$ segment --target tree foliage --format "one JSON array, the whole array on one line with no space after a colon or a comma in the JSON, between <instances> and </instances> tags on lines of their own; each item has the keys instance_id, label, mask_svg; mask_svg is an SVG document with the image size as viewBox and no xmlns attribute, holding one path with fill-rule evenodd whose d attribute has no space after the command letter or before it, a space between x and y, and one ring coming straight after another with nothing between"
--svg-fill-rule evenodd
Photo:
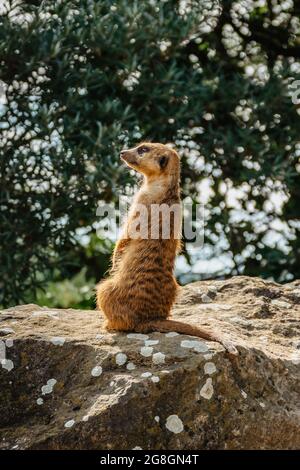
<instances>
[{"instance_id":1,"label":"tree foliage","mask_svg":"<svg viewBox=\"0 0 300 470\"><path fill-rule=\"evenodd\" d=\"M182 156L182 174L183 196L206 202L206 234L203 252L208 257L227 257L227 263L223 270L208 275L251 274L282 281L300 277L300 210L298 204L300 193L300 120L295 87L300 76L299 4L290 0L283 1L218 1L126 0L16 1L3 1L0 19L0 179L1 232L0 236L1 304L8 305L20 302L59 271L60 278L74 276L86 265L89 278L100 278L107 268L107 255L112 247L110 241L96 239L97 201L114 201L134 179L119 163L119 149L143 139L175 143ZM90 240L88 246L82 245L82 234Z\"/></svg>"}]
</instances>

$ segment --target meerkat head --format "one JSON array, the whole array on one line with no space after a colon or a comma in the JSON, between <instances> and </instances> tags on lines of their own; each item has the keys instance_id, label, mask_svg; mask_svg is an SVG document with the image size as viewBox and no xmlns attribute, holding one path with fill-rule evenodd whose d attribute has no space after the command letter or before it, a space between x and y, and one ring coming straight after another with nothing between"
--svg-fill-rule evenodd
<instances>
[{"instance_id":1,"label":"meerkat head","mask_svg":"<svg viewBox=\"0 0 300 470\"><path fill-rule=\"evenodd\" d=\"M141 143L136 147L126 150L122 150L120 154L121 159L130 167L146 176L146 177L155 179L160 177L177 174L179 171L180 161L177 152L168 146L158 143Z\"/></svg>"}]
</instances>

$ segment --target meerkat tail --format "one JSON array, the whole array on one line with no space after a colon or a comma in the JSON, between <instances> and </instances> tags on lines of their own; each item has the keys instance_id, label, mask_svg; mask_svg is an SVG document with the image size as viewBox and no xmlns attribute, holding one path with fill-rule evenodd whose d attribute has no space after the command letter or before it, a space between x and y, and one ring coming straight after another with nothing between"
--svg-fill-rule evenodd
<instances>
[{"instance_id":1,"label":"meerkat tail","mask_svg":"<svg viewBox=\"0 0 300 470\"><path fill-rule=\"evenodd\" d=\"M174 331L175 332L192 336L195 336L206 340L218 342L226 349L228 353L235 356L239 354L236 348L230 341L224 340L214 333L198 327L183 322L172 320L154 320L142 324L137 326L136 331L143 332L151 331L168 332Z\"/></svg>"}]
</instances>

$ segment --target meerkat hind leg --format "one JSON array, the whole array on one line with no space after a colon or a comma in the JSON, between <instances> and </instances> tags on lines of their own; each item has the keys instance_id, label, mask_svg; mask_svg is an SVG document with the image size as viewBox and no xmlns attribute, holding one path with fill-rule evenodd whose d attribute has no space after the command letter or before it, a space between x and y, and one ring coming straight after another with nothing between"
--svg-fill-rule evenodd
<instances>
[{"instance_id":1,"label":"meerkat hind leg","mask_svg":"<svg viewBox=\"0 0 300 470\"><path fill-rule=\"evenodd\" d=\"M223 346L230 355L237 356L239 353L235 346L229 340L224 340L219 336L211 332L196 326L191 325L183 322L172 320L166 319L168 320L155 320L143 323L135 327L135 331L141 333L145 333L153 331L165 332L169 332L173 331L179 333L198 337L206 340L218 342Z\"/></svg>"}]
</instances>

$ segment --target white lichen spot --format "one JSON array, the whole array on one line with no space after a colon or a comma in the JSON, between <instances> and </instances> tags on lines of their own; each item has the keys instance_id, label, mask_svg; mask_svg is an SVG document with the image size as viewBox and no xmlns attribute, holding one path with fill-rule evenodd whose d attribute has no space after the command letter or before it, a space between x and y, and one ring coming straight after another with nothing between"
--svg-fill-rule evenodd
<instances>
[{"instance_id":1,"label":"white lichen spot","mask_svg":"<svg viewBox=\"0 0 300 470\"><path fill-rule=\"evenodd\" d=\"M152 376L151 379L152 382L157 383L161 380L160 379L158 376Z\"/></svg>"},{"instance_id":2,"label":"white lichen spot","mask_svg":"<svg viewBox=\"0 0 300 470\"><path fill-rule=\"evenodd\" d=\"M14 341L13 343L13 339L7 339L5 342L6 347L9 347L7 348L13 347Z\"/></svg>"},{"instance_id":3,"label":"white lichen spot","mask_svg":"<svg viewBox=\"0 0 300 470\"><path fill-rule=\"evenodd\" d=\"M43 395L52 393L54 385L58 382L57 381L56 379L49 379L46 385L42 386L41 390Z\"/></svg>"},{"instance_id":4,"label":"white lichen spot","mask_svg":"<svg viewBox=\"0 0 300 470\"><path fill-rule=\"evenodd\" d=\"M111 381L110 384L111 388L112 387L115 385L115 381Z\"/></svg>"},{"instance_id":5,"label":"white lichen spot","mask_svg":"<svg viewBox=\"0 0 300 470\"><path fill-rule=\"evenodd\" d=\"M267 407L266 406L263 402L260 402L259 405L263 408Z\"/></svg>"},{"instance_id":6,"label":"white lichen spot","mask_svg":"<svg viewBox=\"0 0 300 470\"><path fill-rule=\"evenodd\" d=\"M204 359L209 361L210 360L213 358L213 354L206 354L202 357L204 357Z\"/></svg>"},{"instance_id":7,"label":"white lichen spot","mask_svg":"<svg viewBox=\"0 0 300 470\"><path fill-rule=\"evenodd\" d=\"M44 402L43 398L38 398L36 401L37 405L42 405Z\"/></svg>"},{"instance_id":8,"label":"white lichen spot","mask_svg":"<svg viewBox=\"0 0 300 470\"><path fill-rule=\"evenodd\" d=\"M14 368L14 364L12 360L8 359L2 359L1 362L2 368L7 370L9 372Z\"/></svg>"},{"instance_id":9,"label":"white lichen spot","mask_svg":"<svg viewBox=\"0 0 300 470\"><path fill-rule=\"evenodd\" d=\"M145 346L141 348L140 353L142 356L146 357L150 357L152 355L153 351L153 347Z\"/></svg>"},{"instance_id":10,"label":"white lichen spot","mask_svg":"<svg viewBox=\"0 0 300 470\"><path fill-rule=\"evenodd\" d=\"M4 328L2 328L1 327L0 332L2 335L6 335L10 334L15 333L15 330L11 329L13 328L6 327Z\"/></svg>"},{"instance_id":11,"label":"white lichen spot","mask_svg":"<svg viewBox=\"0 0 300 470\"><path fill-rule=\"evenodd\" d=\"M130 362L129 362L126 367L128 370L134 370L136 367L134 363Z\"/></svg>"},{"instance_id":12,"label":"white lichen spot","mask_svg":"<svg viewBox=\"0 0 300 470\"><path fill-rule=\"evenodd\" d=\"M203 294L201 297L202 302L205 303L212 303L212 300L207 294Z\"/></svg>"},{"instance_id":13,"label":"white lichen spot","mask_svg":"<svg viewBox=\"0 0 300 470\"><path fill-rule=\"evenodd\" d=\"M214 374L216 371L217 370L215 364L212 362L207 362L204 366L204 370L205 374L210 375Z\"/></svg>"},{"instance_id":14,"label":"white lichen spot","mask_svg":"<svg viewBox=\"0 0 300 470\"><path fill-rule=\"evenodd\" d=\"M179 333L175 332L169 332L164 335L167 337L174 337L179 335Z\"/></svg>"},{"instance_id":15,"label":"white lichen spot","mask_svg":"<svg viewBox=\"0 0 300 470\"><path fill-rule=\"evenodd\" d=\"M241 390L241 395L242 395L244 399L246 399L248 395L247 394L244 390Z\"/></svg>"},{"instance_id":16,"label":"white lichen spot","mask_svg":"<svg viewBox=\"0 0 300 470\"><path fill-rule=\"evenodd\" d=\"M198 342L199 341L191 340L182 340L181 343L181 347L191 349L193 349Z\"/></svg>"},{"instance_id":17,"label":"white lichen spot","mask_svg":"<svg viewBox=\"0 0 300 470\"><path fill-rule=\"evenodd\" d=\"M89 418L88 414L87 416L86 414L82 419L82 421L87 422Z\"/></svg>"},{"instance_id":18,"label":"white lichen spot","mask_svg":"<svg viewBox=\"0 0 300 470\"><path fill-rule=\"evenodd\" d=\"M64 427L69 428L70 428L75 424L75 420L73 419L69 420L64 424Z\"/></svg>"},{"instance_id":19,"label":"white lichen spot","mask_svg":"<svg viewBox=\"0 0 300 470\"><path fill-rule=\"evenodd\" d=\"M102 374L103 370L101 366L96 366L92 369L91 374L94 377L98 377Z\"/></svg>"},{"instance_id":20,"label":"white lichen spot","mask_svg":"<svg viewBox=\"0 0 300 470\"><path fill-rule=\"evenodd\" d=\"M203 386L200 391L200 396L208 400L212 398L214 391L214 389L212 383L212 379L210 378L208 378Z\"/></svg>"},{"instance_id":21,"label":"white lichen spot","mask_svg":"<svg viewBox=\"0 0 300 470\"><path fill-rule=\"evenodd\" d=\"M102 334L98 334L95 336L96 340L100 340L104 338L104 335Z\"/></svg>"},{"instance_id":22,"label":"white lichen spot","mask_svg":"<svg viewBox=\"0 0 300 470\"><path fill-rule=\"evenodd\" d=\"M0 361L6 358L6 343L4 341L0 340Z\"/></svg>"},{"instance_id":23,"label":"white lichen spot","mask_svg":"<svg viewBox=\"0 0 300 470\"><path fill-rule=\"evenodd\" d=\"M52 387L48 386L49 385L44 385L43 387L42 385L41 391L42 389L42 393L43 395L48 394L52 392Z\"/></svg>"},{"instance_id":24,"label":"white lichen spot","mask_svg":"<svg viewBox=\"0 0 300 470\"><path fill-rule=\"evenodd\" d=\"M160 417L159 416L155 416L154 419L158 424L160 421Z\"/></svg>"},{"instance_id":25,"label":"white lichen spot","mask_svg":"<svg viewBox=\"0 0 300 470\"><path fill-rule=\"evenodd\" d=\"M127 334L127 338L131 339L135 339L144 341L150 338L149 337L149 336L144 334L136 333L129 333L131 334Z\"/></svg>"},{"instance_id":26,"label":"white lichen spot","mask_svg":"<svg viewBox=\"0 0 300 470\"><path fill-rule=\"evenodd\" d=\"M153 346L158 344L159 342L159 340L146 340L145 342L145 346Z\"/></svg>"},{"instance_id":27,"label":"white lichen spot","mask_svg":"<svg viewBox=\"0 0 300 470\"><path fill-rule=\"evenodd\" d=\"M167 419L165 424L167 429L172 432L176 434L180 433L183 431L184 427L182 422L180 418L176 415L170 415Z\"/></svg>"},{"instance_id":28,"label":"white lichen spot","mask_svg":"<svg viewBox=\"0 0 300 470\"><path fill-rule=\"evenodd\" d=\"M145 372L141 374L141 377L146 378L148 378L152 376L152 373L150 372Z\"/></svg>"},{"instance_id":29,"label":"white lichen spot","mask_svg":"<svg viewBox=\"0 0 300 470\"><path fill-rule=\"evenodd\" d=\"M56 336L58 337L53 337L51 338L51 342L55 345L59 346L63 346L64 342L65 344L65 339L66 338L62 337Z\"/></svg>"},{"instance_id":30,"label":"white lichen spot","mask_svg":"<svg viewBox=\"0 0 300 470\"><path fill-rule=\"evenodd\" d=\"M195 340L182 340L181 343L181 347L185 348L192 349L197 352L202 352L204 353L208 351L208 347L205 343Z\"/></svg>"},{"instance_id":31,"label":"white lichen spot","mask_svg":"<svg viewBox=\"0 0 300 470\"><path fill-rule=\"evenodd\" d=\"M204 353L208 351L209 349L207 345L205 343L201 342L196 342L197 344L196 343L193 349L196 352Z\"/></svg>"},{"instance_id":32,"label":"white lichen spot","mask_svg":"<svg viewBox=\"0 0 300 470\"><path fill-rule=\"evenodd\" d=\"M47 384L53 388L54 386L57 382L57 380L55 379L49 379L47 382Z\"/></svg>"},{"instance_id":33,"label":"white lichen spot","mask_svg":"<svg viewBox=\"0 0 300 470\"><path fill-rule=\"evenodd\" d=\"M137 446L132 449L133 450L142 450L142 448L138 446Z\"/></svg>"},{"instance_id":34,"label":"white lichen spot","mask_svg":"<svg viewBox=\"0 0 300 470\"><path fill-rule=\"evenodd\" d=\"M161 353L162 352L158 352L154 354L153 354L152 358L152 362L155 364L161 364L165 363L165 354Z\"/></svg>"},{"instance_id":35,"label":"white lichen spot","mask_svg":"<svg viewBox=\"0 0 300 470\"><path fill-rule=\"evenodd\" d=\"M127 355L123 353L117 353L116 358L116 364L120 366L124 365L127 361Z\"/></svg>"}]
</instances>

